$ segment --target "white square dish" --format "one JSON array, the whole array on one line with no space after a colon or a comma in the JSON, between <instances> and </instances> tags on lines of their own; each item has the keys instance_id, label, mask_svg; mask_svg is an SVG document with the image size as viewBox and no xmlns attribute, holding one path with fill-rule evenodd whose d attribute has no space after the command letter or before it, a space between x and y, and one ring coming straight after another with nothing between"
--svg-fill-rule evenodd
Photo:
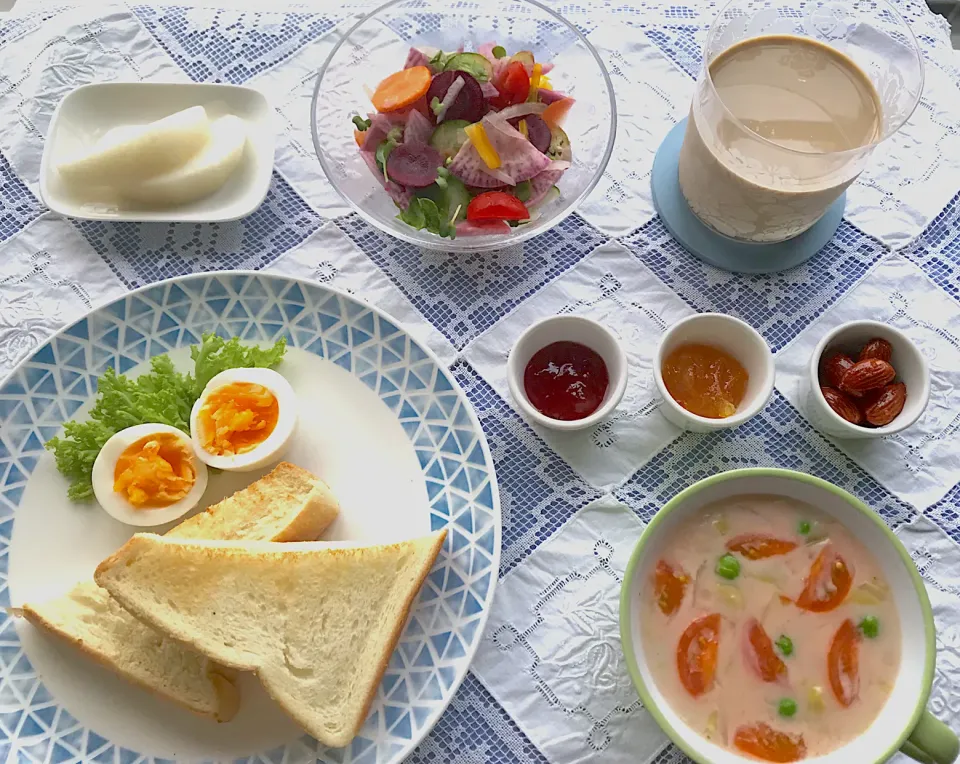
<instances>
[{"instance_id":1,"label":"white square dish","mask_svg":"<svg viewBox=\"0 0 960 764\"><path fill-rule=\"evenodd\" d=\"M266 196L272 175L275 137L271 109L263 95L255 90L241 86L217 84L140 82L91 84L77 88L64 97L53 115L42 158L39 183L42 200L51 210L65 216L82 219L139 222L221 222L239 219L255 211ZM185 205L165 207L139 206L107 199L87 199L80 196L64 182L56 168L66 157L93 144L108 130L119 125L144 124L197 105L205 107L211 120L231 113L244 120L247 128L247 140L241 164L221 188L209 196Z\"/></svg>"}]
</instances>

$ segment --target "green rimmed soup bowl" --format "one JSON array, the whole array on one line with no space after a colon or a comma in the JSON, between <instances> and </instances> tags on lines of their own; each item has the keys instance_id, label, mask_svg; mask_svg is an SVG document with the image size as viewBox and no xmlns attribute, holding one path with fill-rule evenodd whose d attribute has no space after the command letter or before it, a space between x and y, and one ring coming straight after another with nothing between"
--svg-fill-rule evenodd
<instances>
[{"instance_id":1,"label":"green rimmed soup bowl","mask_svg":"<svg viewBox=\"0 0 960 764\"><path fill-rule=\"evenodd\" d=\"M935 628L930 604L920 574L901 542L874 511L847 492L821 479L790 470L757 468L725 472L700 481L672 498L646 527L631 556L622 582L620 605L620 632L627 668L643 703L664 731L683 752L700 764L755 764L757 759L717 745L684 721L658 686L648 663L641 623L641 594L649 587L663 544L677 525L715 502L739 496L761 494L783 497L810 504L841 523L873 554L888 583L899 616L901 628L901 660L889 698L871 725L854 739L828 753L802 760L819 764L881 764L899 750L917 760L934 764L950 764L958 755L958 736L926 710L933 680L935 660Z\"/></svg>"}]
</instances>

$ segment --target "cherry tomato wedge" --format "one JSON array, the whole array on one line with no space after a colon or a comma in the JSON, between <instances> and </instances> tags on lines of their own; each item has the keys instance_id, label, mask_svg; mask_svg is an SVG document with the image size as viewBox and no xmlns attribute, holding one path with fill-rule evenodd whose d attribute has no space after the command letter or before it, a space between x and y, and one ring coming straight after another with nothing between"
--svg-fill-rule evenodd
<instances>
[{"instance_id":1,"label":"cherry tomato wedge","mask_svg":"<svg viewBox=\"0 0 960 764\"><path fill-rule=\"evenodd\" d=\"M681 604L690 579L680 566L674 566L661 559L657 564L654 579L654 585L657 604L662 613L666 615L671 615L678 610Z\"/></svg>"},{"instance_id":2,"label":"cherry tomato wedge","mask_svg":"<svg viewBox=\"0 0 960 764\"><path fill-rule=\"evenodd\" d=\"M860 635L852 620L847 619L838 629L832 640L828 655L828 672L831 689L838 702L844 707L848 707L857 699L859 692L859 649Z\"/></svg>"},{"instance_id":3,"label":"cherry tomato wedge","mask_svg":"<svg viewBox=\"0 0 960 764\"><path fill-rule=\"evenodd\" d=\"M780 539L767 534L748 534L738 535L727 542L726 547L729 551L738 553L749 560L757 560L786 554L796 548L797 544L791 541Z\"/></svg>"},{"instance_id":4,"label":"cherry tomato wedge","mask_svg":"<svg viewBox=\"0 0 960 764\"><path fill-rule=\"evenodd\" d=\"M472 221L495 220L524 220L529 219L530 215L525 205L516 197L508 193L500 191L490 191L478 195L471 200L467 209L467 220Z\"/></svg>"},{"instance_id":5,"label":"cherry tomato wedge","mask_svg":"<svg viewBox=\"0 0 960 764\"><path fill-rule=\"evenodd\" d=\"M530 80L525 68L521 62L515 61L505 67L494 84L498 91L498 95L489 99L490 103L499 110L508 106L523 103L527 98L529 92Z\"/></svg>"},{"instance_id":6,"label":"cherry tomato wedge","mask_svg":"<svg viewBox=\"0 0 960 764\"><path fill-rule=\"evenodd\" d=\"M719 612L695 619L681 635L677 648L677 661L679 677L684 687L692 696L697 697L709 691L714 685L718 654L721 619Z\"/></svg>"},{"instance_id":7,"label":"cherry tomato wedge","mask_svg":"<svg viewBox=\"0 0 960 764\"><path fill-rule=\"evenodd\" d=\"M744 653L748 664L761 678L765 682L775 682L787 676L787 668L783 661L776 655L772 641L761 624L756 619L752 619L746 624L745 633Z\"/></svg>"},{"instance_id":8,"label":"cherry tomato wedge","mask_svg":"<svg viewBox=\"0 0 960 764\"><path fill-rule=\"evenodd\" d=\"M853 578L853 572L831 544L826 544L812 564L803 589L795 604L801 609L816 612L828 612L839 606L849 593Z\"/></svg>"},{"instance_id":9,"label":"cherry tomato wedge","mask_svg":"<svg viewBox=\"0 0 960 764\"><path fill-rule=\"evenodd\" d=\"M762 760L772 762L793 762L803 759L806 755L806 746L802 734L793 735L773 729L767 724L762 722L754 725L744 725L737 728L734 737L734 744L739 750L752 755Z\"/></svg>"}]
</instances>

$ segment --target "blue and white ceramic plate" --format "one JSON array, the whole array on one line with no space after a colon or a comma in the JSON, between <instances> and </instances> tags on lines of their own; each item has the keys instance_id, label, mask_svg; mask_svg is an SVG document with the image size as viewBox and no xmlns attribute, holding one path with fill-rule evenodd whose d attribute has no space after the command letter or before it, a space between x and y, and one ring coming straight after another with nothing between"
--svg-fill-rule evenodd
<instances>
[{"instance_id":1,"label":"blue and white ceramic plate","mask_svg":"<svg viewBox=\"0 0 960 764\"><path fill-rule=\"evenodd\" d=\"M95 504L71 504L66 497L66 484L43 445L67 419L83 416L95 393L97 377L109 366L134 375L153 356L167 352L184 370L189 368L189 348L205 331L266 343L285 336L290 348L280 370L296 391L301 411L296 441L285 458L318 474L329 483L341 503L341 516L323 538L379 541L409 538L447 527L447 541L415 604L361 733L345 749L329 750L301 732L269 700L252 677L242 677L243 705L233 721L219 726L147 694L93 664L68 645L41 634L17 618L4 615L0 632L0 761L99 762L205 761L398 763L427 734L458 688L479 640L497 581L500 549L500 510L492 460L481 428L465 396L441 363L385 314L351 296L316 284L266 274L225 273L187 277L148 287L100 309L59 333L24 362L0 388L0 605L8 606L58 595L90 575L98 562L128 539L132 529L113 520ZM213 475L203 503L215 501L260 475Z\"/></svg>"}]
</instances>

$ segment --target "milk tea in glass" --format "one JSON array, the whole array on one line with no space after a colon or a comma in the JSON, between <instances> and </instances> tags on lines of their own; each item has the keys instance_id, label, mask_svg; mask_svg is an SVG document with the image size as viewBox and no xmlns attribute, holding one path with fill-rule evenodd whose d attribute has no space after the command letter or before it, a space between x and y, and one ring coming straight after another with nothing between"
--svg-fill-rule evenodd
<instances>
[{"instance_id":1,"label":"milk tea in glass","mask_svg":"<svg viewBox=\"0 0 960 764\"><path fill-rule=\"evenodd\" d=\"M749 242L781 242L798 235L814 224L863 170L875 146L901 128L917 106L923 85L922 58L914 36L901 16L884 0L828 2L821 0L734 0L724 8L710 30L704 50L704 65L697 83L679 159L679 186L692 211L710 228L728 237Z\"/></svg>"}]
</instances>

